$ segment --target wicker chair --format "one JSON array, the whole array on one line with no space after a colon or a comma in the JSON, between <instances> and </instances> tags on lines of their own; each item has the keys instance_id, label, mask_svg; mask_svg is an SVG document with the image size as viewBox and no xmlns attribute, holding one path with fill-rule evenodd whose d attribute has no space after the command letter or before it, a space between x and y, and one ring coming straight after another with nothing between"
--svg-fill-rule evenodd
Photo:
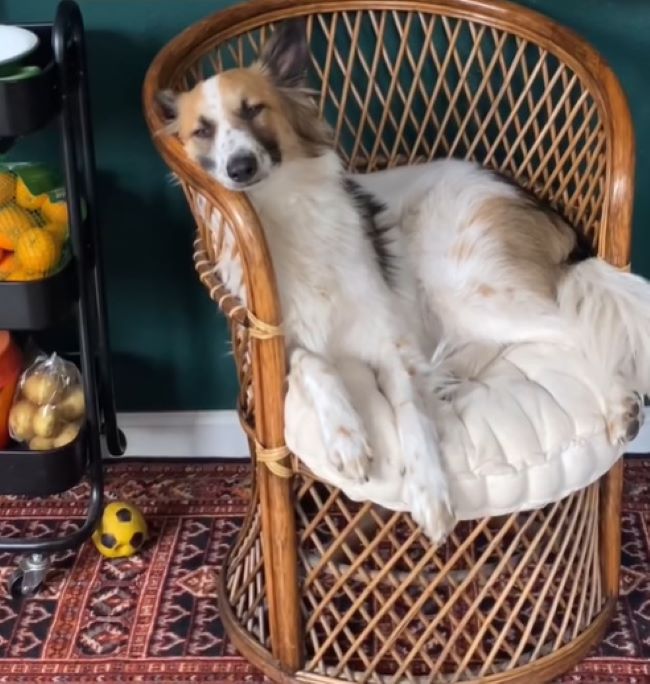
<instances>
[{"instance_id":1,"label":"wicker chair","mask_svg":"<svg viewBox=\"0 0 650 684\"><path fill-rule=\"evenodd\" d=\"M307 15L315 84L320 94L320 109L334 127L340 152L349 167L363 172L445 156L474 159L505 173L555 207L588 236L602 258L623 269L629 264L634 152L630 115L618 82L598 54L573 33L534 12L497 0L258 0L224 11L186 30L160 52L149 69L144 87L144 108L159 153L180 180L198 227L195 260L199 277L230 322L241 389L238 408L250 442L255 476L249 513L222 570L219 604L226 629L235 646L275 682L536 682L549 680L579 660L599 640L614 610L619 581L621 470L620 462L601 481L543 509L460 524L443 547L433 548L407 515L377 510L372 504L355 504L329 484L316 481L283 446L285 360L280 309L272 266L258 218L244 196L225 191L185 157L177 140L155 134L162 126L153 98L162 87L187 88L206 74L252 61L273 23L300 15ZM213 266L225 249L239 256L245 276L246 305L215 278ZM368 517L375 519L380 530L367 538Z\"/></svg>"}]
</instances>

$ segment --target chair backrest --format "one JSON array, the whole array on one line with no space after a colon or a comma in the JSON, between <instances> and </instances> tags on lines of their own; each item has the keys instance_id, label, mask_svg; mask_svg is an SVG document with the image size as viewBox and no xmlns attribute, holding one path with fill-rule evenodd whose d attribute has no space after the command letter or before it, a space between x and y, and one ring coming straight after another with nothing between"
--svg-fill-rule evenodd
<instances>
[{"instance_id":1,"label":"chair backrest","mask_svg":"<svg viewBox=\"0 0 650 684\"><path fill-rule=\"evenodd\" d=\"M143 93L145 114L158 149L183 186L199 230L195 260L201 280L232 323L241 386L240 407L251 432L256 422L256 439L272 446L282 443L282 403L284 375L283 343L267 331L282 320L272 266L258 218L243 194L226 191L185 156L177 139L155 134L164 126L154 101L156 92L164 88L184 89L217 71L252 62L273 25L287 19L305 16L312 54L312 76L322 113L334 127L337 146L348 167L364 171L448 156L472 159L504 173L554 207L589 237L601 256L620 268L629 264L634 158L631 118L619 83L600 56L577 35L540 15L501 0L254 0L217 14L187 29L159 52L146 75ZM241 263L243 283L236 293L219 280L213 268L225 254ZM252 320L267 324L256 346L248 344ZM274 420L253 421L253 414L264 413L264 402L273 402Z\"/></svg>"},{"instance_id":2,"label":"chair backrest","mask_svg":"<svg viewBox=\"0 0 650 684\"><path fill-rule=\"evenodd\" d=\"M607 236L607 232L629 233L633 171L633 144L630 117L618 82L598 54L573 33L532 12L498 1L487 3L478 0L406 1L331 0L295 3L290 0L268 0L246 4L221 13L193 27L173 41L158 55L146 80L145 103L150 123L157 124L150 97L157 86L184 88L213 72L252 62L274 22L305 15L312 53L312 83L319 94L320 111L334 127L339 150L349 167L364 171L447 156L472 159L505 173L562 212L576 226L591 236L603 255L627 263L629 235ZM610 237L619 247L605 249Z\"/></svg>"}]
</instances>

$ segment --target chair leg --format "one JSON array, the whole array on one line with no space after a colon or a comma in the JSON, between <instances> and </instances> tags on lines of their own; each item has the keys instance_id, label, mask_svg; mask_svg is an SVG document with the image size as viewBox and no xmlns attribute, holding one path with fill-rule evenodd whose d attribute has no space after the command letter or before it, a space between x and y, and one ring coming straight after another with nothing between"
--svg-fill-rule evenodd
<instances>
[{"instance_id":1,"label":"chair leg","mask_svg":"<svg viewBox=\"0 0 650 684\"><path fill-rule=\"evenodd\" d=\"M601 480L600 500L600 547L602 571L605 595L611 598L617 598L619 591L619 585L621 558L621 507L623 483L623 459L620 459Z\"/></svg>"},{"instance_id":2,"label":"chair leg","mask_svg":"<svg viewBox=\"0 0 650 684\"><path fill-rule=\"evenodd\" d=\"M262 526L262 541L266 587L269 606L269 625L273 655L286 671L293 672L299 669L303 664L303 638L301 632L300 603L296 528L293 501L292 480L278 477L270 473L265 466L259 465L258 472L260 491Z\"/></svg>"}]
</instances>

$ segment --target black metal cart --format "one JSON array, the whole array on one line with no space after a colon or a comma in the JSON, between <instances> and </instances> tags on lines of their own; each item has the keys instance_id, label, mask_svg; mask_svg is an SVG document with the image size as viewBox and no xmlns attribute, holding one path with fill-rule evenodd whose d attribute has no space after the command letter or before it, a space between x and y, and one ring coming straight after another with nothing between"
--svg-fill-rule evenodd
<instances>
[{"instance_id":1,"label":"black metal cart","mask_svg":"<svg viewBox=\"0 0 650 684\"><path fill-rule=\"evenodd\" d=\"M86 424L72 444L49 451L31 451L19 446L0 453L0 494L44 496L60 493L76 485L85 475L91 485L85 522L74 533L58 538L0 538L0 551L25 553L11 582L12 594L33 593L43 582L48 566L48 554L77 547L90 536L102 512L103 500L102 446L114 455L123 455L126 443L116 421L98 222L96 211L94 146L90 116L83 20L78 5L71 0L64 0L58 5L54 23L24 26L39 36L39 44L31 60L41 71L28 79L0 82L0 151L8 151L16 139L39 129L55 119L59 120L62 143L62 158L70 222L72 257L63 269L44 280L27 282L0 282L0 329L33 332L46 329L68 316L75 315L79 336L79 359L87 410Z\"/></svg>"}]
</instances>

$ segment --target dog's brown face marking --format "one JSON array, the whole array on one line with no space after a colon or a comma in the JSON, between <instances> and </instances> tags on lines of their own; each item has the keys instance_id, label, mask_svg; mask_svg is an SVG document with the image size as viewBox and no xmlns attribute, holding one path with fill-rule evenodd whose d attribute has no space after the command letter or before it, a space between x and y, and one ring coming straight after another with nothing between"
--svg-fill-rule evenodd
<instances>
[{"instance_id":1,"label":"dog's brown face marking","mask_svg":"<svg viewBox=\"0 0 650 684\"><path fill-rule=\"evenodd\" d=\"M177 94L170 91L164 91L158 95L158 100L167 122L167 128L168 132L177 134L189 155L203 166L207 171L212 171L215 165L211 157L211 153L217 133L217 123L206 107L205 108L201 84L189 91Z\"/></svg>"},{"instance_id":2,"label":"dog's brown face marking","mask_svg":"<svg viewBox=\"0 0 650 684\"><path fill-rule=\"evenodd\" d=\"M279 163L283 157L290 158L298 153L295 138L284 111L282 99L278 91L258 67L231 70L220 74L217 80L219 93L223 109L223 114L231 127L248 132L267 152L274 163Z\"/></svg>"},{"instance_id":3,"label":"dog's brown face marking","mask_svg":"<svg viewBox=\"0 0 650 684\"><path fill-rule=\"evenodd\" d=\"M203 113L203 101L201 89L197 87L188 92L181 94L178 98L178 113L177 117L178 127L178 133L181 140L186 143L193 138L197 140L209 141L213 137L216 130L216 124L213 119ZM212 134L212 136L206 135L209 130Z\"/></svg>"},{"instance_id":4,"label":"dog's brown face marking","mask_svg":"<svg viewBox=\"0 0 650 684\"><path fill-rule=\"evenodd\" d=\"M167 102L169 130L178 134L188 154L228 187L243 189L268 176L273 168L283 162L320 155L330 144L330 129L321 121L315 104L303 86L309 54L303 29L289 23L276 30L264 48L259 61L250 67L228 70L199 84L189 92L174 96L166 93L160 99L164 109Z\"/></svg>"}]
</instances>

